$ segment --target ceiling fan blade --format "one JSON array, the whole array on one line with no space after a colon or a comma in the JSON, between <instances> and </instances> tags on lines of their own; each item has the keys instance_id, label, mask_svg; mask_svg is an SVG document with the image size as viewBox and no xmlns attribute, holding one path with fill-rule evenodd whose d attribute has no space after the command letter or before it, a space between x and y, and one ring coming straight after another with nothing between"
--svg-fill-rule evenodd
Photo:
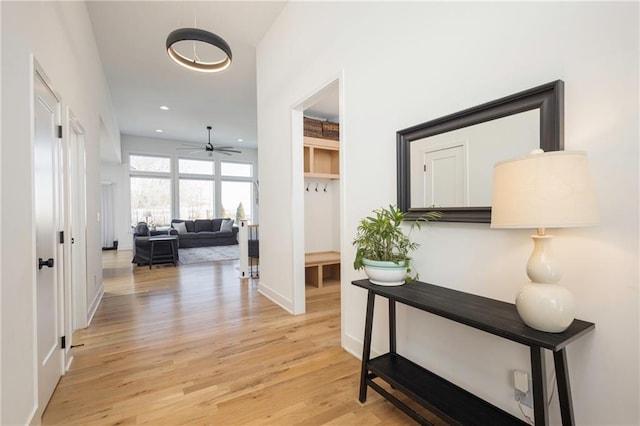
<instances>
[{"instance_id":1,"label":"ceiling fan blade","mask_svg":"<svg viewBox=\"0 0 640 426\"><path fill-rule=\"evenodd\" d=\"M231 147L214 147L214 151L216 151L226 153L241 153L241 151L235 149L231 149Z\"/></svg>"}]
</instances>

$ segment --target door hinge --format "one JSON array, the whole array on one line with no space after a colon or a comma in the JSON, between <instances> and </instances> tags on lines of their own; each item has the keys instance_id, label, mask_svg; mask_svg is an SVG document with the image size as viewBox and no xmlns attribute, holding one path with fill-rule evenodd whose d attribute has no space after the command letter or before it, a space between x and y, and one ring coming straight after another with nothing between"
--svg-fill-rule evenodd
<instances>
[{"instance_id":1,"label":"door hinge","mask_svg":"<svg viewBox=\"0 0 640 426\"><path fill-rule=\"evenodd\" d=\"M58 133L57 137L61 139L63 136L62 131L62 127L63 126L59 125L57 131L58 129Z\"/></svg>"},{"instance_id":2,"label":"door hinge","mask_svg":"<svg viewBox=\"0 0 640 426\"><path fill-rule=\"evenodd\" d=\"M64 231L60 231L59 234L59 242L60 244L64 244Z\"/></svg>"},{"instance_id":3,"label":"door hinge","mask_svg":"<svg viewBox=\"0 0 640 426\"><path fill-rule=\"evenodd\" d=\"M62 336L61 339L61 349L65 349L66 347L66 336Z\"/></svg>"},{"instance_id":4,"label":"door hinge","mask_svg":"<svg viewBox=\"0 0 640 426\"><path fill-rule=\"evenodd\" d=\"M427 170L426 165L427 164L423 165L423 171L426 172Z\"/></svg>"}]
</instances>

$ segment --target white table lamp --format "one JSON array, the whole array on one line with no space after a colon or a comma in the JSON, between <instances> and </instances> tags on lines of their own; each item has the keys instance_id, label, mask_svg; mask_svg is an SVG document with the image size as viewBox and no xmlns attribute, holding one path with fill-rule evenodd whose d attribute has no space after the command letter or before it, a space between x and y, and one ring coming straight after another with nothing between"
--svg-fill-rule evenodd
<instances>
[{"instance_id":1,"label":"white table lamp","mask_svg":"<svg viewBox=\"0 0 640 426\"><path fill-rule=\"evenodd\" d=\"M572 294L558 283L561 277L561 273L551 254L551 241L554 237L546 234L545 228L577 227L596 225L599 221L595 197L587 165L587 158L585 152L557 151L545 153L538 149L530 155L500 162L494 166L492 213L491 228L537 228L537 235L533 235L534 249L527 266L527 274L532 282L523 286L516 298L517 311L526 324L535 329L548 332L563 332L573 322L575 311L575 302Z\"/></svg>"}]
</instances>

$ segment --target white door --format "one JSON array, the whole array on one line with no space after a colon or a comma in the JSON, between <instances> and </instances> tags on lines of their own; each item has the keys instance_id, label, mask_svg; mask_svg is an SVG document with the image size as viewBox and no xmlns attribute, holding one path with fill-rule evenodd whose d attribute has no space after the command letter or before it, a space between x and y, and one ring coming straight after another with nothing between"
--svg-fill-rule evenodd
<instances>
[{"instance_id":1,"label":"white door","mask_svg":"<svg viewBox=\"0 0 640 426\"><path fill-rule=\"evenodd\" d=\"M37 331L38 393L38 418L41 416L53 392L62 373L62 359L63 353L60 346L59 319L59 311L60 293L58 287L57 276L58 260L56 254L56 213L55 206L56 184L54 148L56 148L59 119L59 101L37 72L34 79L34 184L36 251L34 262L36 269Z\"/></svg>"},{"instance_id":2,"label":"white door","mask_svg":"<svg viewBox=\"0 0 640 426\"><path fill-rule=\"evenodd\" d=\"M466 206L466 171L464 157L464 146L458 145L438 150L425 152L424 157L424 202L421 206L432 207L443 207Z\"/></svg>"}]
</instances>

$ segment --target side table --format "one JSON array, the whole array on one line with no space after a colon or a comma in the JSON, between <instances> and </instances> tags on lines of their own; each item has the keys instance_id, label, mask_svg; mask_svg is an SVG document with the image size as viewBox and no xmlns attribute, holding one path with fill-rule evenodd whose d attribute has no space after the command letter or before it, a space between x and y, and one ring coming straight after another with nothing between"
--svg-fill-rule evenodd
<instances>
[{"instance_id":1,"label":"side table","mask_svg":"<svg viewBox=\"0 0 640 426\"><path fill-rule=\"evenodd\" d=\"M150 245L149 266L151 270L154 260L171 260L176 267L177 263L177 257L176 248L178 237L174 235L164 235L160 236L154 236L149 238ZM167 244L170 248L168 253L159 254L155 254L155 248L156 244Z\"/></svg>"}]
</instances>

